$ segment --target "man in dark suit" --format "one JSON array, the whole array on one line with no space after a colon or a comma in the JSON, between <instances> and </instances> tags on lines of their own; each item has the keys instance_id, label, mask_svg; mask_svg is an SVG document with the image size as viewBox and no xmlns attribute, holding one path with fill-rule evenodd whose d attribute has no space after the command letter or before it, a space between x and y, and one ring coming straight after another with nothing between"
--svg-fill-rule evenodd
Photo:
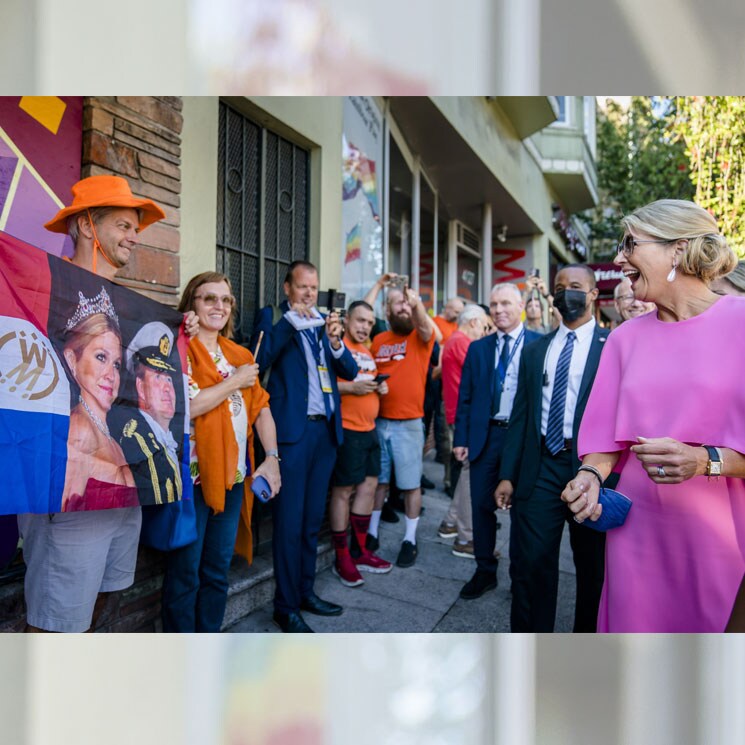
<instances>
[{"instance_id":1,"label":"man in dark suit","mask_svg":"<svg viewBox=\"0 0 745 745\"><path fill-rule=\"evenodd\" d=\"M315 307L318 293L318 274L314 265L304 261L296 261L290 265L283 285L287 300L279 307L283 315L273 324L274 309L270 306L260 310L251 344L255 350L261 330L265 333L256 360L262 372L272 366L267 386L281 457L282 491L273 502L273 551L276 586L274 621L285 632L311 632L301 615L300 610L327 616L341 614L342 607L318 598L313 589L315 574L318 535L326 504L326 497L338 447L343 439L340 401L336 377L354 381L358 371L357 365L342 341L342 326L336 313L330 313L324 321Z\"/></svg>"},{"instance_id":2,"label":"man in dark suit","mask_svg":"<svg viewBox=\"0 0 745 745\"><path fill-rule=\"evenodd\" d=\"M134 376L137 401L137 409L122 407L118 410L128 414L122 426L120 444L134 477L141 505L158 505L179 500L182 496L182 483L177 443L170 429L176 406L176 396L173 376L178 374L170 359L173 348L172 332L161 322L151 322L143 326L133 339L127 350L127 367Z\"/></svg>"},{"instance_id":3,"label":"man in dark suit","mask_svg":"<svg viewBox=\"0 0 745 745\"><path fill-rule=\"evenodd\" d=\"M512 594L511 627L514 632L553 632L557 600L559 550L564 524L568 521L576 573L577 593L574 632L594 632L604 572L604 535L571 521L572 513L560 497L566 483L574 477L580 464L577 454L577 433L608 331L596 325L592 311L598 292L593 271L584 264L572 264L560 269L555 278L554 304L563 317L561 326L526 349L520 364L518 388L503 455L496 497L499 508L512 507L511 563L512 569Z\"/></svg>"},{"instance_id":4,"label":"man in dark suit","mask_svg":"<svg viewBox=\"0 0 745 745\"><path fill-rule=\"evenodd\" d=\"M517 387L517 374L523 347L540 337L537 333L525 330L520 322L524 304L520 290L514 284L502 283L494 286L490 295L490 314L497 328L497 332L471 343L464 362L456 412L453 455L460 461L468 459L473 522L473 545L477 568L472 578L461 588L460 597L468 600L477 598L497 586L497 559L494 554L497 526L494 495L505 438Z\"/></svg>"}]
</instances>

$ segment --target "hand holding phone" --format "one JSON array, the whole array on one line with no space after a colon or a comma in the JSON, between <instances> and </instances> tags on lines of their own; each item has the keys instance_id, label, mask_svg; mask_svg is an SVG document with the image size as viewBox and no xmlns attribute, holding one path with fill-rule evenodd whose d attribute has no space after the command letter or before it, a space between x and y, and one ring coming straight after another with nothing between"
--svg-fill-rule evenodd
<instances>
[{"instance_id":1,"label":"hand holding phone","mask_svg":"<svg viewBox=\"0 0 745 745\"><path fill-rule=\"evenodd\" d=\"M263 503L268 502L271 497L271 488L266 479L262 476L256 476L251 484L251 488L256 498Z\"/></svg>"}]
</instances>

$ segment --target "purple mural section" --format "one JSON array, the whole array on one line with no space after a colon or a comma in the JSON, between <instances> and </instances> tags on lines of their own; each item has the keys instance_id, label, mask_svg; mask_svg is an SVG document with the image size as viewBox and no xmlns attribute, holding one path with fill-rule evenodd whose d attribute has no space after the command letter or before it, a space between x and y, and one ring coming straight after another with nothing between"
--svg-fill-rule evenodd
<instances>
[{"instance_id":1,"label":"purple mural section","mask_svg":"<svg viewBox=\"0 0 745 745\"><path fill-rule=\"evenodd\" d=\"M68 237L46 231L42 225L54 216L60 208L60 204L67 205L71 200L71 187L80 177L82 149L82 121L83 97L0 97L0 229L26 242L59 256L72 254L72 246Z\"/></svg>"}]
</instances>

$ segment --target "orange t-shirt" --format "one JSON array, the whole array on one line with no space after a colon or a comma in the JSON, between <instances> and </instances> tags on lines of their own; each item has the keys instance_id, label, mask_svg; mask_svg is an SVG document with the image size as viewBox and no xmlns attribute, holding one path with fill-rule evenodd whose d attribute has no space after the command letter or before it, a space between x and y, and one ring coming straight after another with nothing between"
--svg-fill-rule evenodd
<instances>
[{"instance_id":1,"label":"orange t-shirt","mask_svg":"<svg viewBox=\"0 0 745 745\"><path fill-rule=\"evenodd\" d=\"M343 428L360 432L369 432L375 428L375 420L378 415L380 395L375 391L361 396L351 394L341 395L341 412ZM360 370L354 381L374 379L377 374L376 364L370 352L366 346L354 342L346 335L343 342L351 353ZM350 382L338 377L338 382Z\"/></svg>"},{"instance_id":2,"label":"orange t-shirt","mask_svg":"<svg viewBox=\"0 0 745 745\"><path fill-rule=\"evenodd\" d=\"M441 316L436 316L432 319L441 332L443 337L441 348L447 342L451 335L457 330L458 326L457 321L448 321Z\"/></svg>"},{"instance_id":3,"label":"orange t-shirt","mask_svg":"<svg viewBox=\"0 0 745 745\"><path fill-rule=\"evenodd\" d=\"M424 414L424 400L427 372L435 340L433 334L428 343L422 342L415 328L407 337L388 331L375 335L372 344L371 351L379 372L391 376L387 381L389 393L380 397L380 417L399 420L421 418Z\"/></svg>"}]
</instances>

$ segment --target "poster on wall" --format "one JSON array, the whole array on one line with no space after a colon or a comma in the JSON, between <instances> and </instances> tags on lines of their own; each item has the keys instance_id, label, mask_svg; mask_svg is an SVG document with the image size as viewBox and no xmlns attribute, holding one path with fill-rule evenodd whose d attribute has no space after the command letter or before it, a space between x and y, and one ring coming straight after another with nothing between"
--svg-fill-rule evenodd
<instances>
[{"instance_id":1,"label":"poster on wall","mask_svg":"<svg viewBox=\"0 0 745 745\"><path fill-rule=\"evenodd\" d=\"M72 256L72 244L69 237L45 230L43 225L70 200L70 187L81 178L82 125L83 97L29 96L13 97L0 97L0 230L57 256Z\"/></svg>"},{"instance_id":2,"label":"poster on wall","mask_svg":"<svg viewBox=\"0 0 745 745\"><path fill-rule=\"evenodd\" d=\"M0 514L34 513L40 514L164 504L191 497L189 466L186 360L186 344L179 312L0 232L0 449L3 453L3 478L14 488L4 490L0 500Z\"/></svg>"},{"instance_id":3,"label":"poster on wall","mask_svg":"<svg viewBox=\"0 0 745 745\"><path fill-rule=\"evenodd\" d=\"M363 297L383 272L383 246L381 169L383 154L383 117L374 100L369 97L352 96L344 98L342 148L343 154L342 220L342 288L350 302Z\"/></svg>"}]
</instances>

